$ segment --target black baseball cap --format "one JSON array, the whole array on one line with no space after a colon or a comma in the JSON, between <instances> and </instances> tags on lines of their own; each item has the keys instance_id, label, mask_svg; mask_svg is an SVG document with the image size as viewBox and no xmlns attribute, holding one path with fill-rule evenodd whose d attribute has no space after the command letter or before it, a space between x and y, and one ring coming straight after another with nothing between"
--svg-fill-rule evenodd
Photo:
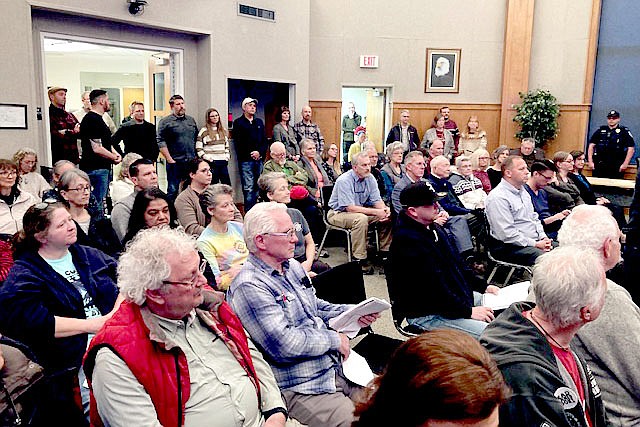
<instances>
[{"instance_id":1,"label":"black baseball cap","mask_svg":"<svg viewBox=\"0 0 640 427\"><path fill-rule=\"evenodd\" d=\"M403 207L409 207L430 206L434 204L445 196L439 193L436 193L431 185L425 182L420 181L411 184L401 191L400 196L400 202Z\"/></svg>"},{"instance_id":2,"label":"black baseball cap","mask_svg":"<svg viewBox=\"0 0 640 427\"><path fill-rule=\"evenodd\" d=\"M607 115L607 118L618 118L620 117L620 113L618 111L614 110L610 110Z\"/></svg>"}]
</instances>

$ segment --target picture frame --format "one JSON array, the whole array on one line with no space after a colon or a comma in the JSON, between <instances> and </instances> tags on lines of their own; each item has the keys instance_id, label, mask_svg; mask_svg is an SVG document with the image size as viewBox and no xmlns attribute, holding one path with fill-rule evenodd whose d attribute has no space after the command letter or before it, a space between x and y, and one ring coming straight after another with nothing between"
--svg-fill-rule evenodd
<instances>
[{"instance_id":1,"label":"picture frame","mask_svg":"<svg viewBox=\"0 0 640 427\"><path fill-rule=\"evenodd\" d=\"M459 93L459 76L461 53L461 49L444 49L426 48L425 88L425 93Z\"/></svg>"},{"instance_id":2,"label":"picture frame","mask_svg":"<svg viewBox=\"0 0 640 427\"><path fill-rule=\"evenodd\" d=\"M18 104L0 103L0 129L27 129L27 104Z\"/></svg>"}]
</instances>

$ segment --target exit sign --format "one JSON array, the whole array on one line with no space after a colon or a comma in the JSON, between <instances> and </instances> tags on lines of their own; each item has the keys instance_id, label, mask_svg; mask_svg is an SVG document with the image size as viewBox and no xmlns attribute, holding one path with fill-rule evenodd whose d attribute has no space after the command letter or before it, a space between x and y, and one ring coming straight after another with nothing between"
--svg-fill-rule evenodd
<instances>
[{"instance_id":1,"label":"exit sign","mask_svg":"<svg viewBox=\"0 0 640 427\"><path fill-rule=\"evenodd\" d=\"M360 68L378 68L379 64L379 56L375 55L360 55Z\"/></svg>"}]
</instances>

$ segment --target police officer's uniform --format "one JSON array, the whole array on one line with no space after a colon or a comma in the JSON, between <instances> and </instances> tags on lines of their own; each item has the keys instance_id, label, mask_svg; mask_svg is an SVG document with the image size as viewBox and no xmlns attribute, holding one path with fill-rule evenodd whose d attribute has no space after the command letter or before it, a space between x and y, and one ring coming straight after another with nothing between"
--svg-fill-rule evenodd
<instances>
[{"instance_id":1,"label":"police officer's uniform","mask_svg":"<svg viewBox=\"0 0 640 427\"><path fill-rule=\"evenodd\" d=\"M611 129L607 124L599 128L591 137L589 144L594 144L593 158L594 166L593 176L609 178L622 178L624 174L619 171L620 167L625 160L628 148L635 146L633 136L627 127L618 125L616 128ZM607 117L619 117L619 113L615 110L611 110Z\"/></svg>"}]
</instances>

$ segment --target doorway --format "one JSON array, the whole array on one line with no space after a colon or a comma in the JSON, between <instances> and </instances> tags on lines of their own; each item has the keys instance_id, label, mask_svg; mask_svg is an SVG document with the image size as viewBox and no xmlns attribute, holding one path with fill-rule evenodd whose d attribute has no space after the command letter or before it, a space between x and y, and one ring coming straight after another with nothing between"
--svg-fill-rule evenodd
<instances>
[{"instance_id":1,"label":"doorway","mask_svg":"<svg viewBox=\"0 0 640 427\"><path fill-rule=\"evenodd\" d=\"M389 116L388 112L390 107L389 102L389 96L390 88L386 87L342 87L342 116L343 118L349 114L349 109L350 103L354 104L356 113L361 117L361 125L367 128L367 137L370 141L375 143L377 151L380 153L384 152L386 136L385 130L388 126L387 121ZM341 138L341 158L345 159L349 143L345 144L343 131Z\"/></svg>"}]
</instances>

